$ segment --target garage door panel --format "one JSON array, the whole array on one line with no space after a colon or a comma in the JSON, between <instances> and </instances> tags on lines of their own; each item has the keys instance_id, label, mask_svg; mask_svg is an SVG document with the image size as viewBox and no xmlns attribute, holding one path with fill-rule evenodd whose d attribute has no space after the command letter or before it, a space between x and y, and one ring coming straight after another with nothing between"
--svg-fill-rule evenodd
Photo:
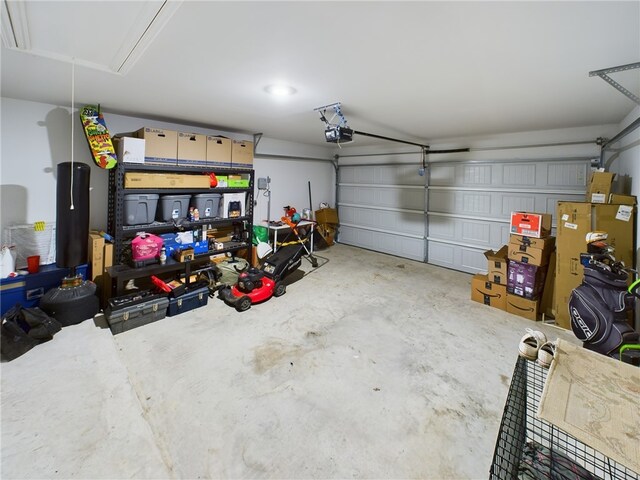
<instances>
[{"instance_id":1,"label":"garage door panel","mask_svg":"<svg viewBox=\"0 0 640 480\"><path fill-rule=\"evenodd\" d=\"M509 236L509 224L504 222L492 221L482 221L463 218L436 216L438 215L430 215L429 232L429 241L436 240L443 240L456 243L476 246L485 249L492 248L492 246L504 244Z\"/></svg>"},{"instance_id":2,"label":"garage door panel","mask_svg":"<svg viewBox=\"0 0 640 480\"><path fill-rule=\"evenodd\" d=\"M424 252L425 244L423 238L417 238L405 237L394 234L356 228L348 226L340 226L340 243L357 246L373 250L419 261L424 261Z\"/></svg>"},{"instance_id":3,"label":"garage door panel","mask_svg":"<svg viewBox=\"0 0 640 480\"><path fill-rule=\"evenodd\" d=\"M414 213L378 210L366 208L349 206L342 206L340 212L340 219L342 224L348 224L354 227L361 227L376 228L389 231L396 231L412 235L423 236L425 229L423 213Z\"/></svg>"},{"instance_id":4,"label":"garage door panel","mask_svg":"<svg viewBox=\"0 0 640 480\"><path fill-rule=\"evenodd\" d=\"M376 207L406 209L423 211L425 194L423 188L380 187L360 186L345 186L343 185L339 187L339 193L340 203L360 205L372 207Z\"/></svg>"},{"instance_id":5,"label":"garage door panel","mask_svg":"<svg viewBox=\"0 0 640 480\"><path fill-rule=\"evenodd\" d=\"M586 189L589 167L585 162L581 162L577 163L563 163L549 164L546 172L547 174L545 180L547 185L555 187L579 190Z\"/></svg>"},{"instance_id":6,"label":"garage door panel","mask_svg":"<svg viewBox=\"0 0 640 480\"><path fill-rule=\"evenodd\" d=\"M483 253L487 248L495 249L507 243L510 235L509 224L511 212L521 210L555 214L557 201L583 201L587 175L590 164L589 159L490 162L482 165L457 163L431 165L429 183L427 191L427 262L471 273L486 271L486 260Z\"/></svg>"},{"instance_id":7,"label":"garage door panel","mask_svg":"<svg viewBox=\"0 0 640 480\"><path fill-rule=\"evenodd\" d=\"M506 164L502 166L502 178L501 185L506 187L511 186L517 187L524 186L534 186L536 183L536 169L537 165L523 164Z\"/></svg>"},{"instance_id":8,"label":"garage door panel","mask_svg":"<svg viewBox=\"0 0 640 480\"><path fill-rule=\"evenodd\" d=\"M442 243L435 241L429 241L428 248L429 263L470 273L475 273L486 272L487 262L482 250L478 250L453 244Z\"/></svg>"},{"instance_id":9,"label":"garage door panel","mask_svg":"<svg viewBox=\"0 0 640 480\"><path fill-rule=\"evenodd\" d=\"M536 212L536 194L502 194L502 206L499 217L506 219L510 219L511 212L516 211L521 211ZM498 192L497 195L501 195Z\"/></svg>"}]
</instances>

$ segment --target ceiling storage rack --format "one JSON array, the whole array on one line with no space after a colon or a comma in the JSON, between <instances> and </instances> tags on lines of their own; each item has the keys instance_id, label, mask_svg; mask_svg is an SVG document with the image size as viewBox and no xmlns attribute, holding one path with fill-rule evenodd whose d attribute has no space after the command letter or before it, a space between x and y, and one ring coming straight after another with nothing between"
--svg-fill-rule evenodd
<instances>
[{"instance_id":1,"label":"ceiling storage rack","mask_svg":"<svg viewBox=\"0 0 640 480\"><path fill-rule=\"evenodd\" d=\"M184 272L186 279L190 274L193 266L208 264L210 255L215 254L233 253L243 250L248 250L248 258L251 258L253 222L253 204L254 170L241 168L228 168L212 166L160 166L137 164L118 163L116 167L109 171L108 216L108 233L113 237L114 249L114 264L108 271L113 280L116 294L123 293L125 283L132 279L173 272ZM222 218L218 216L191 221L185 218L170 221L154 220L147 224L127 225L125 221L125 195L138 194L181 195L194 195L208 193L224 194L229 193L246 193L243 213L240 217ZM208 252L196 255L192 261L180 262L170 258L165 265L157 264L134 268L130 263L130 242L141 232L158 235L204 228L216 228L231 227L240 234L239 241L223 242L223 248L215 249L210 248ZM125 188L125 179L126 173L141 173L192 174L241 175L249 180L247 187L181 188Z\"/></svg>"}]
</instances>

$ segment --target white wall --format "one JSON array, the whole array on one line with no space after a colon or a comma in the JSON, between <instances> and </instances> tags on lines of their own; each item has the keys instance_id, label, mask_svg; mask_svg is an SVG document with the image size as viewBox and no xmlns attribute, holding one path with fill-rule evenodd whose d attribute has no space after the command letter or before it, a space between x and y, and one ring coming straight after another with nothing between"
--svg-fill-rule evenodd
<instances>
[{"instance_id":1,"label":"white wall","mask_svg":"<svg viewBox=\"0 0 640 480\"><path fill-rule=\"evenodd\" d=\"M71 161L71 113L68 107L12 99L2 97L0 108L1 155L0 164L0 226L30 223L37 221L54 222L56 215L56 171L58 163ZM334 167L330 162L256 158L254 165L256 176L270 176L272 180L272 214L280 215L282 206L290 204L300 209L308 206L308 180L312 181L314 199L332 202L335 195ZM92 228L106 229L107 221L108 171L97 168L90 155L88 146L75 109L73 113L74 129L74 162L82 162L91 165L90 224ZM222 134L234 139L253 139L246 135L186 125L112 114L105 110L105 119L112 134L132 131L147 125L204 134ZM331 149L263 138L260 142L258 150L266 154L331 159ZM266 202L260 197L256 210L255 221L266 218Z\"/></svg>"}]
</instances>

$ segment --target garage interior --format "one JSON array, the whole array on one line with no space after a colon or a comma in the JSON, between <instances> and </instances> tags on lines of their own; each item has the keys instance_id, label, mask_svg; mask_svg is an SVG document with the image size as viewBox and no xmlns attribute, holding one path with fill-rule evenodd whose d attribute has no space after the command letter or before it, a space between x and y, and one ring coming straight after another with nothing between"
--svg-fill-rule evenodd
<instances>
[{"instance_id":1,"label":"garage interior","mask_svg":"<svg viewBox=\"0 0 640 480\"><path fill-rule=\"evenodd\" d=\"M61 164L86 164L91 172L86 205L90 231L114 236L114 175L93 162L79 114L84 105L99 105L110 134L127 134L147 127L247 142L253 150L245 226L263 225L287 215L285 205L314 214L329 207L340 218L327 237L315 232L314 267L305 251L299 268L284 279L286 294L237 311L215 295L205 306L113 335L103 309L110 297L101 297L100 313L57 331L54 338L1 365L1 478L512 478L496 473L497 448L519 363L519 343L528 328L580 348L581 344L551 293L531 319L471 299L472 280L488 271L485 253L510 243L512 211L546 214L551 221L548 235L558 238L568 223L558 215L558 205L584 203L596 169L614 174L609 192L627 202L640 194L640 2L253 2L193 1L95 2L2 0L0 216L4 247L10 230L56 225ZM635 407L618 416L613 406L609 418L631 419L617 424L632 457L609 456L621 469L596 468L588 478L639 478L640 415ZM623 231L613 242L628 267L637 267L635 198ZM618 361L629 391L640 391L639 369ZM328 141L327 131L337 126L353 130L353 141ZM588 471L591 466L571 439L566 454ZM627 322L637 333L640 317L635 309ZM3 315L10 279L2 278ZM15 271L28 267L19 253Z\"/></svg>"}]
</instances>

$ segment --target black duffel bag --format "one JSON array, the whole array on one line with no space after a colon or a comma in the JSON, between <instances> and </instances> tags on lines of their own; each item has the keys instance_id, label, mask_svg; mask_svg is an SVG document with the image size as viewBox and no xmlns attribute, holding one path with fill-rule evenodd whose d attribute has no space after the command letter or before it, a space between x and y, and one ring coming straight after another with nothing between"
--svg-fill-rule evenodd
<instances>
[{"instance_id":1,"label":"black duffel bag","mask_svg":"<svg viewBox=\"0 0 640 480\"><path fill-rule=\"evenodd\" d=\"M0 355L3 361L10 361L22 355L37 345L45 342L51 340L56 333L60 331L62 327L58 321L48 315L38 307L30 308L24 308L19 304L17 304L6 312L2 319L0 335Z\"/></svg>"},{"instance_id":2,"label":"black duffel bag","mask_svg":"<svg viewBox=\"0 0 640 480\"><path fill-rule=\"evenodd\" d=\"M569 309L572 330L578 339L582 341L585 348L607 355L613 356L617 354L621 345L629 343L637 343L639 335L627 324L627 314L633 307L634 298L627 290L627 273L623 271L613 271L605 265L596 263L584 266L584 279L581 285L574 289L569 299Z\"/></svg>"}]
</instances>

